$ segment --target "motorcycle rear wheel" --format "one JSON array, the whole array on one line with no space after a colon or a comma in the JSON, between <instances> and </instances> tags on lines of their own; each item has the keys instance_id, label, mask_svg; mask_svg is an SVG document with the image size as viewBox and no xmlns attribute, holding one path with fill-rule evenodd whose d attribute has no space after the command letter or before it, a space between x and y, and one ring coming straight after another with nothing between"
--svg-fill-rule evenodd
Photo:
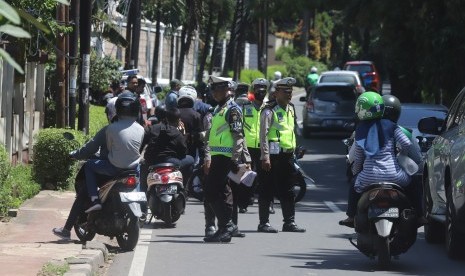
<instances>
[{"instance_id":1,"label":"motorcycle rear wheel","mask_svg":"<svg viewBox=\"0 0 465 276\"><path fill-rule=\"evenodd\" d=\"M127 231L121 235L117 236L116 237L118 244L120 248L126 251L132 251L136 246L138 242L140 230L139 221L140 220L136 217L131 217L126 228Z\"/></svg>"},{"instance_id":2,"label":"motorcycle rear wheel","mask_svg":"<svg viewBox=\"0 0 465 276\"><path fill-rule=\"evenodd\" d=\"M77 221L74 226L75 233L79 240L83 242L90 241L95 237L96 233L87 229L87 221L86 216L79 216L77 220Z\"/></svg>"},{"instance_id":3,"label":"motorcycle rear wheel","mask_svg":"<svg viewBox=\"0 0 465 276\"><path fill-rule=\"evenodd\" d=\"M389 238L387 237L378 237L377 242L378 263L378 267L381 269L388 269L390 265L391 261L390 249L390 245Z\"/></svg>"}]
</instances>

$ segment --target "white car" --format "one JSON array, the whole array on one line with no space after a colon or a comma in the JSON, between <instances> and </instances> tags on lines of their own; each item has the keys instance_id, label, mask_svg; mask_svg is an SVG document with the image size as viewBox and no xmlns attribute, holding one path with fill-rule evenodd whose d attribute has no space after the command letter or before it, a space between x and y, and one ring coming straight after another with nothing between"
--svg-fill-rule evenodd
<instances>
[{"instance_id":1,"label":"white car","mask_svg":"<svg viewBox=\"0 0 465 276\"><path fill-rule=\"evenodd\" d=\"M322 72L318 79L317 83L327 83L342 82L349 83L355 86L355 88L358 94L365 92L365 88L363 86L363 81L360 75L357 71L347 71L340 70L336 71L328 71Z\"/></svg>"}]
</instances>

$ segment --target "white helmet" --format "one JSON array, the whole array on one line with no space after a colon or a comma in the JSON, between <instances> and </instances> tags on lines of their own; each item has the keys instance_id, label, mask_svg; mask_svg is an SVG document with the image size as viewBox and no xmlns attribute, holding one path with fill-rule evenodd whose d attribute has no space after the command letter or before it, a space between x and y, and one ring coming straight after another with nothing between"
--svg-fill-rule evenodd
<instances>
[{"instance_id":1,"label":"white helmet","mask_svg":"<svg viewBox=\"0 0 465 276\"><path fill-rule=\"evenodd\" d=\"M194 87L190 86L182 86L178 92L178 97L177 102L184 98L188 98L192 100L193 104L197 98L197 93Z\"/></svg>"},{"instance_id":2,"label":"white helmet","mask_svg":"<svg viewBox=\"0 0 465 276\"><path fill-rule=\"evenodd\" d=\"M276 71L275 73L274 71L274 79L277 80L282 78L282 75L280 71Z\"/></svg>"},{"instance_id":3,"label":"white helmet","mask_svg":"<svg viewBox=\"0 0 465 276\"><path fill-rule=\"evenodd\" d=\"M311 73L317 73L318 70L317 69L315 66L312 66L311 69Z\"/></svg>"}]
</instances>

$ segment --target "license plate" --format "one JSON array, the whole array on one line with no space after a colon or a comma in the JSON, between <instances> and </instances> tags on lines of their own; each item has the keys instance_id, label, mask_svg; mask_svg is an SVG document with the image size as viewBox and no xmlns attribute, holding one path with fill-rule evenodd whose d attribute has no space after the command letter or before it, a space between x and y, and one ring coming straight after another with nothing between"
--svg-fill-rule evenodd
<instances>
[{"instance_id":1,"label":"license plate","mask_svg":"<svg viewBox=\"0 0 465 276\"><path fill-rule=\"evenodd\" d=\"M343 120L324 120L323 122L323 126L331 127L334 126L341 126L343 124Z\"/></svg>"},{"instance_id":2,"label":"license plate","mask_svg":"<svg viewBox=\"0 0 465 276\"><path fill-rule=\"evenodd\" d=\"M156 188L157 193L160 193L173 194L177 192L177 185L157 185Z\"/></svg>"},{"instance_id":3,"label":"license plate","mask_svg":"<svg viewBox=\"0 0 465 276\"><path fill-rule=\"evenodd\" d=\"M146 198L146 194L143 192L131 192L127 193L123 192L119 192L120 196L122 202L143 202L147 201Z\"/></svg>"},{"instance_id":4,"label":"license plate","mask_svg":"<svg viewBox=\"0 0 465 276\"><path fill-rule=\"evenodd\" d=\"M392 208L369 208L368 213L368 217L371 218L398 218L399 216L399 209L395 207L390 207Z\"/></svg>"}]
</instances>

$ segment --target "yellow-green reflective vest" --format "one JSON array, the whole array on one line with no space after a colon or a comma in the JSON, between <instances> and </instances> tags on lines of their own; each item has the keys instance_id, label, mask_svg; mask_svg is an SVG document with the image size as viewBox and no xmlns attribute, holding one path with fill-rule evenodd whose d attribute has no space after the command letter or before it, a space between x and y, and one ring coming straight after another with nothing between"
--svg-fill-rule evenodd
<instances>
[{"instance_id":1,"label":"yellow-green reflective vest","mask_svg":"<svg viewBox=\"0 0 465 276\"><path fill-rule=\"evenodd\" d=\"M253 103L249 104L243 105L244 126L244 130L247 147L252 148L260 148L259 142L260 142L259 136L260 128L260 110L256 109Z\"/></svg>"},{"instance_id":2,"label":"yellow-green reflective vest","mask_svg":"<svg viewBox=\"0 0 465 276\"><path fill-rule=\"evenodd\" d=\"M226 104L221 110L213 115L212 120L212 124L209 135L209 140L210 152L211 156L218 155L223 155L228 157L232 157L233 139L229 124L227 121L226 115L230 104Z\"/></svg>"},{"instance_id":3,"label":"yellow-green reflective vest","mask_svg":"<svg viewBox=\"0 0 465 276\"><path fill-rule=\"evenodd\" d=\"M273 114L273 122L269 129L268 134L268 140L274 142L279 142L281 149L288 151L294 150L296 147L296 142L294 129L295 123L295 112L293 107L288 105L287 110L282 109L278 104L272 108Z\"/></svg>"}]
</instances>

